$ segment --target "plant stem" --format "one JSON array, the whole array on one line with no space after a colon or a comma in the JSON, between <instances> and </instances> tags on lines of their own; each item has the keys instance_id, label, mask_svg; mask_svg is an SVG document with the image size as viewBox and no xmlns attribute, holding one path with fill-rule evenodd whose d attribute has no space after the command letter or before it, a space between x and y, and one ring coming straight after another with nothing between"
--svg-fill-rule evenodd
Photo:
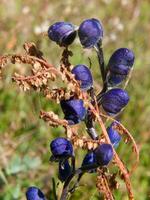
<instances>
[{"instance_id":1,"label":"plant stem","mask_svg":"<svg viewBox=\"0 0 150 200\"><path fill-rule=\"evenodd\" d=\"M106 76L105 69L104 58L102 46L102 42L101 42L99 43L98 43L96 47L97 51L96 50L97 53L99 65L102 78L103 84L104 84Z\"/></svg>"},{"instance_id":2,"label":"plant stem","mask_svg":"<svg viewBox=\"0 0 150 200\"><path fill-rule=\"evenodd\" d=\"M71 181L74 177L75 175L79 175L80 178L80 175L87 171L92 170L90 169L94 169L98 167L97 164L92 164L94 165L90 165L84 166L79 168L75 171L69 176L64 184L63 190L61 195L60 200L66 200L67 197L69 192L68 187L69 189L69 185ZM74 187L71 189L72 193L71 191L72 194L73 192L74 190L73 191L72 189L74 189ZM80 180L79 178L78 180ZM75 185L76 187L76 184Z\"/></svg>"},{"instance_id":3,"label":"plant stem","mask_svg":"<svg viewBox=\"0 0 150 200\"><path fill-rule=\"evenodd\" d=\"M97 100L99 105L99 101L101 97L101 96L105 91L106 93L107 87L107 83L106 79L107 73L107 69L105 69L104 57L102 45L102 41L99 41L101 42L97 44L96 49L97 54L98 58L99 65L102 78L103 84L103 88L97 96Z\"/></svg>"},{"instance_id":4,"label":"plant stem","mask_svg":"<svg viewBox=\"0 0 150 200\"><path fill-rule=\"evenodd\" d=\"M92 114L90 110L88 110L87 112L86 121L85 119L86 128L87 128L86 130L89 135L93 140L97 140L98 139L98 135L94 127L93 118ZM95 94L93 86L89 91L90 96L92 100L91 103L95 105Z\"/></svg>"},{"instance_id":5,"label":"plant stem","mask_svg":"<svg viewBox=\"0 0 150 200\"><path fill-rule=\"evenodd\" d=\"M75 172L75 157L74 155L71 157L72 167L73 172Z\"/></svg>"}]
</instances>

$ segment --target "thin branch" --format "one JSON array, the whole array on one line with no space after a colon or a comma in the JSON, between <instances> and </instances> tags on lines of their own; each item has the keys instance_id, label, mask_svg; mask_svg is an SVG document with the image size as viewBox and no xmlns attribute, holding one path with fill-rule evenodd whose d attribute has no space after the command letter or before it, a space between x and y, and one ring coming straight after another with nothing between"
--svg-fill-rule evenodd
<instances>
[{"instance_id":1,"label":"thin branch","mask_svg":"<svg viewBox=\"0 0 150 200\"><path fill-rule=\"evenodd\" d=\"M104 58L102 46L102 42L101 42L97 44L96 49L97 54L99 63L100 69L101 74L103 83L105 82L105 76L106 78L105 69Z\"/></svg>"},{"instance_id":2,"label":"thin branch","mask_svg":"<svg viewBox=\"0 0 150 200\"><path fill-rule=\"evenodd\" d=\"M114 198L111 190L109 186L109 182L105 173L104 169L100 168L98 168L97 171L98 172L97 181L96 185L99 190L99 192L103 193L104 197L105 200L114 200Z\"/></svg>"},{"instance_id":3,"label":"thin branch","mask_svg":"<svg viewBox=\"0 0 150 200\"><path fill-rule=\"evenodd\" d=\"M112 146L114 154L114 160L119 168L123 175L124 180L126 184L127 192L128 190L128 195L130 200L134 200L134 198L131 185L130 178L128 171L120 159L115 150L113 147L114 146ZM99 114L98 114L93 106L94 105L89 104L89 106L91 109L91 110L97 119L102 129L103 133L104 137L105 135L106 143L107 141L110 145L111 143L109 137L107 133L106 127L105 126Z\"/></svg>"},{"instance_id":4,"label":"thin branch","mask_svg":"<svg viewBox=\"0 0 150 200\"><path fill-rule=\"evenodd\" d=\"M134 172L138 165L139 161L139 150L133 137L127 129L118 121L109 116L102 113L100 113L101 116L111 120L111 121L116 122L116 126L117 126L116 128L120 133L125 134L127 135L132 142L133 144L136 155L136 161L129 172L130 175Z\"/></svg>"}]
</instances>

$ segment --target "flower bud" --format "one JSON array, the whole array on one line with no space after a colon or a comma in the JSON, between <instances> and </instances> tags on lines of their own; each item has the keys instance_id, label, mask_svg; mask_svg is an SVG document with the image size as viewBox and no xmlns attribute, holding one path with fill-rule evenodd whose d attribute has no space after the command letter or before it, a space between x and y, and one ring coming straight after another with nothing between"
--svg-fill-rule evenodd
<instances>
[{"instance_id":1,"label":"flower bud","mask_svg":"<svg viewBox=\"0 0 150 200\"><path fill-rule=\"evenodd\" d=\"M75 27L74 25L68 22L57 22L55 23L49 27L48 32L48 36L51 40L56 42L58 45L63 46L67 46L71 44L74 40L76 36L76 32Z\"/></svg>"},{"instance_id":2,"label":"flower bud","mask_svg":"<svg viewBox=\"0 0 150 200\"><path fill-rule=\"evenodd\" d=\"M126 91L122 89L118 88L113 88L115 89L112 89L103 94L101 101L101 104L103 108L107 113L107 114L112 115L119 113L127 104L129 100L129 97Z\"/></svg>"},{"instance_id":3,"label":"flower bud","mask_svg":"<svg viewBox=\"0 0 150 200\"><path fill-rule=\"evenodd\" d=\"M67 178L71 175L71 167L68 161L68 160L63 161L65 162L61 162L60 160L59 165L59 175L58 176L61 182L65 182Z\"/></svg>"},{"instance_id":4,"label":"flower bud","mask_svg":"<svg viewBox=\"0 0 150 200\"><path fill-rule=\"evenodd\" d=\"M50 143L50 147L52 154L51 160L54 161L52 160L58 161L68 159L68 158L73 156L73 147L70 141L65 138L61 137L59 137L55 139Z\"/></svg>"},{"instance_id":5,"label":"flower bud","mask_svg":"<svg viewBox=\"0 0 150 200\"><path fill-rule=\"evenodd\" d=\"M46 200L45 196L44 195L40 189L34 186L31 186L31 188L30 186L26 192L26 199L29 200Z\"/></svg>"},{"instance_id":6,"label":"flower bud","mask_svg":"<svg viewBox=\"0 0 150 200\"><path fill-rule=\"evenodd\" d=\"M118 85L124 80L127 78L127 75L123 75L112 73L108 73L107 76L107 80L108 86L114 87L112 86Z\"/></svg>"},{"instance_id":7,"label":"flower bud","mask_svg":"<svg viewBox=\"0 0 150 200\"><path fill-rule=\"evenodd\" d=\"M107 128L107 132L111 142L115 149L116 148L117 148L121 139L121 137L117 130L114 129L114 127L117 123L118 122L114 122Z\"/></svg>"},{"instance_id":8,"label":"flower bud","mask_svg":"<svg viewBox=\"0 0 150 200\"><path fill-rule=\"evenodd\" d=\"M76 65L72 70L71 72L75 75L75 79L81 82L81 89L86 90L90 89L93 85L93 80L92 75L90 70L87 66L83 65Z\"/></svg>"},{"instance_id":9,"label":"flower bud","mask_svg":"<svg viewBox=\"0 0 150 200\"><path fill-rule=\"evenodd\" d=\"M69 121L67 122L71 125L79 123L82 120L84 120L86 114L86 110L84 106L83 100L79 99L71 99L67 100L63 100L60 102L61 106L62 109L65 116L65 119Z\"/></svg>"},{"instance_id":10,"label":"flower bud","mask_svg":"<svg viewBox=\"0 0 150 200\"><path fill-rule=\"evenodd\" d=\"M108 165L108 163L112 160L113 156L113 150L111 145L109 144L102 144L100 145L96 148L94 152L95 152L97 164L101 166Z\"/></svg>"},{"instance_id":11,"label":"flower bud","mask_svg":"<svg viewBox=\"0 0 150 200\"><path fill-rule=\"evenodd\" d=\"M93 166L97 164L96 160L96 156L94 152L89 152L91 153L87 153L84 158L82 163L82 167L87 166ZM96 172L96 168L94 166L94 169L89 170L89 174L90 173Z\"/></svg>"},{"instance_id":12,"label":"flower bud","mask_svg":"<svg viewBox=\"0 0 150 200\"><path fill-rule=\"evenodd\" d=\"M109 66L112 70L114 69L115 71L115 67L113 66L123 65L131 68L133 66L134 60L134 54L130 49L126 48L120 48L116 50L112 55L109 61L108 67Z\"/></svg>"},{"instance_id":13,"label":"flower bud","mask_svg":"<svg viewBox=\"0 0 150 200\"><path fill-rule=\"evenodd\" d=\"M133 66L134 60L134 53L130 50L126 48L119 48L121 49L117 49L112 55L109 61L108 66L108 73L107 80L110 85L112 85L112 86L120 83L126 78L130 71L132 66Z\"/></svg>"},{"instance_id":14,"label":"flower bud","mask_svg":"<svg viewBox=\"0 0 150 200\"><path fill-rule=\"evenodd\" d=\"M80 26L78 32L79 38L81 43L84 48L92 48L102 39L103 35L103 29L101 24L99 20L92 18L93 19L88 19L83 21Z\"/></svg>"}]
</instances>

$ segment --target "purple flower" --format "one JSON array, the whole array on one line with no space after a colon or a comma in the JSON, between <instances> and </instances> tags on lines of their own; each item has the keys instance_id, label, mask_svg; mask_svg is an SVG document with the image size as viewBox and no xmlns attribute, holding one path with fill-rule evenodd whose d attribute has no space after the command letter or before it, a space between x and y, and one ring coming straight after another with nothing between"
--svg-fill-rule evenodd
<instances>
[{"instance_id":1,"label":"purple flower","mask_svg":"<svg viewBox=\"0 0 150 200\"><path fill-rule=\"evenodd\" d=\"M108 163L112 160L113 156L113 150L111 145L109 144L102 144L100 145L96 148L94 152L95 152L97 163L98 164L101 166L108 165Z\"/></svg>"},{"instance_id":2,"label":"purple flower","mask_svg":"<svg viewBox=\"0 0 150 200\"><path fill-rule=\"evenodd\" d=\"M134 53L130 50L126 48L119 48L121 49L117 49L112 55L109 61L108 66L108 74L107 79L109 84L111 85L115 85L120 83L126 78L129 73L132 66L133 66L134 60Z\"/></svg>"},{"instance_id":3,"label":"purple flower","mask_svg":"<svg viewBox=\"0 0 150 200\"><path fill-rule=\"evenodd\" d=\"M82 120L84 120L86 114L86 110L84 106L83 100L77 99L71 99L67 100L63 100L60 102L62 110L63 110L65 117L66 120L68 120L68 123L71 125L79 123Z\"/></svg>"},{"instance_id":4,"label":"purple flower","mask_svg":"<svg viewBox=\"0 0 150 200\"><path fill-rule=\"evenodd\" d=\"M127 75L123 75L112 73L108 73L107 76L107 81L108 85L112 87L113 86L120 84L122 81L126 79Z\"/></svg>"},{"instance_id":5,"label":"purple flower","mask_svg":"<svg viewBox=\"0 0 150 200\"><path fill-rule=\"evenodd\" d=\"M96 156L94 152L89 152L91 153L87 153L84 158L82 163L82 167L85 166L94 166L95 165L96 166L97 164L96 160ZM94 169L90 170L89 169L89 173L91 173L96 172L96 168L95 170L96 167L94 167Z\"/></svg>"},{"instance_id":6,"label":"purple flower","mask_svg":"<svg viewBox=\"0 0 150 200\"><path fill-rule=\"evenodd\" d=\"M109 64L108 64L112 70L114 69L115 71L115 67L113 66L123 65L128 67L132 67L134 62L134 54L130 49L126 48L120 48L116 50L112 55L109 61Z\"/></svg>"},{"instance_id":7,"label":"purple flower","mask_svg":"<svg viewBox=\"0 0 150 200\"><path fill-rule=\"evenodd\" d=\"M71 44L74 40L76 36L76 32L75 27L74 25L68 22L57 22L55 23L49 27L48 32L48 37L52 40L54 41L61 46L67 46Z\"/></svg>"},{"instance_id":8,"label":"purple flower","mask_svg":"<svg viewBox=\"0 0 150 200\"><path fill-rule=\"evenodd\" d=\"M121 142L121 137L117 130L116 131L113 127L118 124L116 123L118 122L113 122L107 129L108 134L111 142L115 149L116 148L117 148L119 144L120 140Z\"/></svg>"},{"instance_id":9,"label":"purple flower","mask_svg":"<svg viewBox=\"0 0 150 200\"><path fill-rule=\"evenodd\" d=\"M59 137L55 139L50 143L50 147L52 154L51 160L58 161L68 159L68 158L73 156L73 147L70 141L65 138L61 137Z\"/></svg>"},{"instance_id":10,"label":"purple flower","mask_svg":"<svg viewBox=\"0 0 150 200\"><path fill-rule=\"evenodd\" d=\"M105 93L104 94L101 99L101 104L103 108L107 113L111 115L116 114L122 110L127 104L129 100L129 97L126 91L122 89L118 88L115 88L110 90Z\"/></svg>"},{"instance_id":11,"label":"purple flower","mask_svg":"<svg viewBox=\"0 0 150 200\"><path fill-rule=\"evenodd\" d=\"M63 161L65 162L61 162L60 160L59 165L59 175L58 176L61 182L65 182L67 178L71 175L72 169L71 171L71 167L68 161L68 160Z\"/></svg>"},{"instance_id":12,"label":"purple flower","mask_svg":"<svg viewBox=\"0 0 150 200\"><path fill-rule=\"evenodd\" d=\"M87 90L91 88L93 84L93 80L92 75L90 70L87 66L83 65L76 65L72 70L71 72L74 74L75 74L75 79L79 81L81 81L81 87L83 90Z\"/></svg>"},{"instance_id":13,"label":"purple flower","mask_svg":"<svg viewBox=\"0 0 150 200\"><path fill-rule=\"evenodd\" d=\"M99 20L92 18L93 19L88 19L83 21L80 26L78 32L79 38L81 43L84 48L92 48L102 39L103 35L103 29L101 24Z\"/></svg>"},{"instance_id":14,"label":"purple flower","mask_svg":"<svg viewBox=\"0 0 150 200\"><path fill-rule=\"evenodd\" d=\"M31 188L30 186L26 192L26 196L27 200L46 200L46 197L45 199L44 195L40 189L34 186L31 186Z\"/></svg>"}]
</instances>

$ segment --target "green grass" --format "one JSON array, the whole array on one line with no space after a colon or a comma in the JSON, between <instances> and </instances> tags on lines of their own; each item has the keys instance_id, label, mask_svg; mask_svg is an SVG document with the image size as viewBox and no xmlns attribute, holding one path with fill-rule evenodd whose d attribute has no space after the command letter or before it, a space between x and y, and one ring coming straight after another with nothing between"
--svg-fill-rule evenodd
<instances>
[{"instance_id":1,"label":"green grass","mask_svg":"<svg viewBox=\"0 0 150 200\"><path fill-rule=\"evenodd\" d=\"M150 14L149 10L150 6L149 0L137 1L127 1L113 0L109 1L99 0L88 1L84 0L48 1L45 0L41 1L29 0L25 1L17 0L8 1L2 0L0 4L0 54L14 53L22 51L22 44L26 41L34 41L44 53L45 58L52 64L57 65L61 54L62 50L47 38L35 33L38 27L42 27L42 24L51 24L56 21L64 20L73 22L75 24L79 25L83 19L94 17L98 18L102 21L105 31L104 46L106 64L110 56L116 48L125 47L131 48L135 52L136 58L132 77L127 89L131 98L129 103L122 116L122 121L133 135L140 149L140 161L139 166L132 177L132 183L136 200L146 200L150 199L150 170L149 166L150 162L149 154L150 138L150 89L150 59L149 61L150 49L149 30ZM46 101L41 95L34 92L23 93L11 80L11 76L16 70L22 73L27 71L26 66L13 66L9 64L3 75L3 79L0 82L0 200L24 200L26 188L31 185L36 185L41 188L46 195L49 196L48 200L53 200L52 187L52 176L57 180L57 165L48 162L50 156L49 143L52 139L59 135L64 136L63 129L59 128L55 129L50 127L39 118L39 113L40 109L50 110L53 109L56 113L60 113L59 106L52 102ZM82 50L80 45L77 40L71 47L75 55L71 60L73 64L83 63L88 64L88 56L90 56L92 61L92 72L96 81L95 85L98 92L101 83L98 66L95 53ZM87 174L83 179L79 188L74 194L71 199L90 200L98 200L99 197L94 186L96 179L95 175ZM127 145L121 144L119 148L119 155L128 163L130 163ZM120 181L120 190L115 192L116 199L126 200L127 196L124 184ZM77 152L80 165L81 157L86 152L81 153ZM62 185L58 185L58 193L60 193ZM122 24L123 30L120 30L118 24Z\"/></svg>"}]
</instances>

